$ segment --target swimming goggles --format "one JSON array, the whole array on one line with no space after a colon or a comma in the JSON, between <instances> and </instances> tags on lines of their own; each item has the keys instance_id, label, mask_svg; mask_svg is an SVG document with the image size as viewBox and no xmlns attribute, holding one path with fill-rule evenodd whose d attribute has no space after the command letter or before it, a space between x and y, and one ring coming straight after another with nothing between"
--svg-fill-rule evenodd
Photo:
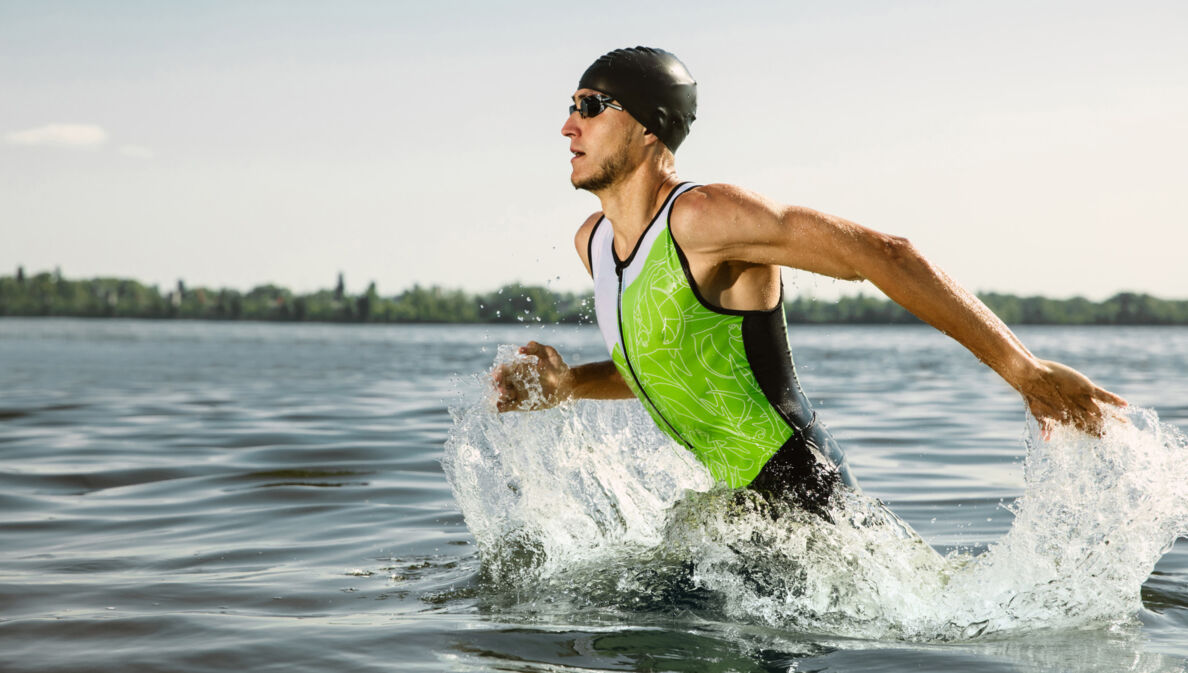
<instances>
[{"instance_id":1,"label":"swimming goggles","mask_svg":"<svg viewBox=\"0 0 1188 673\"><path fill-rule=\"evenodd\" d=\"M622 111L623 107L619 104L611 102L615 98L601 94L592 94L581 97L576 104L571 104L569 108L569 113L579 112L582 118L589 118L594 117L600 114L607 108L611 108L617 110Z\"/></svg>"}]
</instances>

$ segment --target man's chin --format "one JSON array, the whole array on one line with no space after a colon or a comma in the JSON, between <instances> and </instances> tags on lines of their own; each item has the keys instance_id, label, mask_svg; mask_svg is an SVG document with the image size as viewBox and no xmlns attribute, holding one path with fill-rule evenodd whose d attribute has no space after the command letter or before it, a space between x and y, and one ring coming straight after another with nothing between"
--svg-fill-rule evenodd
<instances>
[{"instance_id":1,"label":"man's chin","mask_svg":"<svg viewBox=\"0 0 1188 673\"><path fill-rule=\"evenodd\" d=\"M599 175L583 176L571 175L571 183L576 190L585 190L593 193L603 190L612 185L614 181L610 179L604 174Z\"/></svg>"},{"instance_id":2,"label":"man's chin","mask_svg":"<svg viewBox=\"0 0 1188 673\"><path fill-rule=\"evenodd\" d=\"M578 167L574 166L571 176L571 183L575 189L581 189L595 193L603 191L613 186L625 177L628 163L627 155L624 151L596 165L587 165L586 169L592 169L592 173L578 175ZM590 157L583 157L583 163L587 163Z\"/></svg>"},{"instance_id":3,"label":"man's chin","mask_svg":"<svg viewBox=\"0 0 1188 673\"><path fill-rule=\"evenodd\" d=\"M590 180L591 176L585 175L581 175L577 169L575 169L571 172L570 181L575 190L585 189Z\"/></svg>"}]
</instances>

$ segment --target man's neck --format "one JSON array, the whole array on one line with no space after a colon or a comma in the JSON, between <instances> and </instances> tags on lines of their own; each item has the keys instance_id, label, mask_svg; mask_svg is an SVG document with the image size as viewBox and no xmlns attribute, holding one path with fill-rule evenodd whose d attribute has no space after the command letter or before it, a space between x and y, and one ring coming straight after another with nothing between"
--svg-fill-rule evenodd
<instances>
[{"instance_id":1,"label":"man's neck","mask_svg":"<svg viewBox=\"0 0 1188 673\"><path fill-rule=\"evenodd\" d=\"M616 240L619 244L620 252L629 252L671 191L679 182L674 170L658 171L651 167L642 166L625 179L598 193L603 213L613 226Z\"/></svg>"}]
</instances>

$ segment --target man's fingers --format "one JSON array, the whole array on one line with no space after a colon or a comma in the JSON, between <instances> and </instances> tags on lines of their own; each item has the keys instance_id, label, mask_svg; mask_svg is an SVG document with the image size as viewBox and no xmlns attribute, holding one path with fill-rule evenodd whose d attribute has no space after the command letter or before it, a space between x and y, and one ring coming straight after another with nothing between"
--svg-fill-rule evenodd
<instances>
[{"instance_id":1,"label":"man's fingers","mask_svg":"<svg viewBox=\"0 0 1188 673\"><path fill-rule=\"evenodd\" d=\"M535 341L531 341L519 349L520 354L533 356L537 357L536 368L541 371L545 365L555 368L561 366L564 362L557 350L551 346L539 343Z\"/></svg>"},{"instance_id":2,"label":"man's fingers","mask_svg":"<svg viewBox=\"0 0 1188 673\"><path fill-rule=\"evenodd\" d=\"M1098 430L1095 434L1099 437L1104 436L1104 428L1107 422L1111 421L1125 423L1129 422L1121 408L1130 406L1126 400L1108 391L1101 391L1105 395L1094 398L1101 401L1094 404L1095 408L1094 415Z\"/></svg>"},{"instance_id":3,"label":"man's fingers","mask_svg":"<svg viewBox=\"0 0 1188 673\"><path fill-rule=\"evenodd\" d=\"M1041 436L1045 441L1050 439L1056 423L1055 419L1048 417L1044 417L1040 418L1037 418L1040 428L1040 432Z\"/></svg>"},{"instance_id":4,"label":"man's fingers","mask_svg":"<svg viewBox=\"0 0 1188 673\"><path fill-rule=\"evenodd\" d=\"M1075 420L1076 427L1082 431L1099 438L1105 436L1105 425L1111 419L1117 421L1125 419L1118 408L1128 406L1128 402L1123 398L1115 394L1097 387L1093 392L1091 397L1083 407Z\"/></svg>"},{"instance_id":5,"label":"man's fingers","mask_svg":"<svg viewBox=\"0 0 1188 673\"><path fill-rule=\"evenodd\" d=\"M492 375L492 381L494 386L501 396L505 395L510 392L514 391L515 378L510 376L506 368L496 369Z\"/></svg>"},{"instance_id":6,"label":"man's fingers","mask_svg":"<svg viewBox=\"0 0 1188 673\"><path fill-rule=\"evenodd\" d=\"M554 347L546 346L545 349L545 357L551 366L556 367L560 366L563 362L563 360L558 352Z\"/></svg>"},{"instance_id":7,"label":"man's fingers","mask_svg":"<svg viewBox=\"0 0 1188 673\"><path fill-rule=\"evenodd\" d=\"M535 368L542 371L546 366L555 367L561 362L561 358L557 352L553 347L532 341L520 350L521 354L536 357Z\"/></svg>"},{"instance_id":8,"label":"man's fingers","mask_svg":"<svg viewBox=\"0 0 1188 673\"><path fill-rule=\"evenodd\" d=\"M1106 390L1099 388L1094 393L1095 399L1117 406L1124 407L1129 406L1128 402L1120 396Z\"/></svg>"},{"instance_id":9,"label":"man's fingers","mask_svg":"<svg viewBox=\"0 0 1188 673\"><path fill-rule=\"evenodd\" d=\"M1033 413L1038 422L1041 436L1045 441L1051 439L1052 434L1058 425L1070 425L1082 432L1098 438L1104 437L1106 424L1110 420L1124 421L1125 417L1120 413L1115 405L1106 406L1092 401L1087 404L1075 410L1062 413L1058 417L1047 412Z\"/></svg>"},{"instance_id":10,"label":"man's fingers","mask_svg":"<svg viewBox=\"0 0 1188 673\"><path fill-rule=\"evenodd\" d=\"M1033 416L1038 420L1043 440L1049 440L1057 425L1069 425L1082 432L1099 438L1104 436L1107 423L1112 420L1126 420L1120 409L1129 405L1125 399L1095 385L1083 376L1077 375L1073 381L1083 385L1058 385L1055 390L1028 397L1028 403Z\"/></svg>"},{"instance_id":11,"label":"man's fingers","mask_svg":"<svg viewBox=\"0 0 1188 673\"><path fill-rule=\"evenodd\" d=\"M496 409L501 412L513 410L519 407L522 401L518 391L513 385L501 385L498 389L498 397L496 401Z\"/></svg>"},{"instance_id":12,"label":"man's fingers","mask_svg":"<svg viewBox=\"0 0 1188 673\"><path fill-rule=\"evenodd\" d=\"M534 361L517 360L500 366L492 372L492 380L498 392L496 406L498 411L508 411L547 408L556 404L557 380L567 369L563 360L554 347L530 341L518 349L519 355L536 357ZM541 399L536 399L538 393Z\"/></svg>"},{"instance_id":13,"label":"man's fingers","mask_svg":"<svg viewBox=\"0 0 1188 673\"><path fill-rule=\"evenodd\" d=\"M513 410L520 404L520 397L517 387L517 380L510 368L506 364L494 369L491 376L492 382L497 394L496 405L497 411L502 412Z\"/></svg>"},{"instance_id":14,"label":"man's fingers","mask_svg":"<svg viewBox=\"0 0 1188 673\"><path fill-rule=\"evenodd\" d=\"M1099 438L1104 437L1107 423L1111 421L1125 422L1126 418L1119 408L1127 405L1126 400L1106 391L1102 391L1105 395L1095 395L1072 420L1074 425L1083 432Z\"/></svg>"},{"instance_id":15,"label":"man's fingers","mask_svg":"<svg viewBox=\"0 0 1188 673\"><path fill-rule=\"evenodd\" d=\"M1084 414L1078 416L1075 420L1075 426L1081 431L1096 437L1102 437L1104 433L1103 426L1104 421L1100 407L1094 404L1092 408L1086 410Z\"/></svg>"}]
</instances>

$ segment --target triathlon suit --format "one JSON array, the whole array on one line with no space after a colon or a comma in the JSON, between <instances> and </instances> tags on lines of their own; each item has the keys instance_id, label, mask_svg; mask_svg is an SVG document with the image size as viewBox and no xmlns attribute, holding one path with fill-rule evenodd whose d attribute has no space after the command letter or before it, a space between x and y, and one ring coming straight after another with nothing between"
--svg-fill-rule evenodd
<instances>
[{"instance_id":1,"label":"triathlon suit","mask_svg":"<svg viewBox=\"0 0 1188 673\"><path fill-rule=\"evenodd\" d=\"M715 306L700 296L685 255L669 230L671 206L682 194L699 186L683 182L672 191L626 260L619 260L613 246L613 228L603 216L596 224L590 237L588 252L595 288L595 306L599 327L618 371L662 431L692 452L716 479L734 488L749 486L762 492L789 496L805 505L823 504L838 482L855 487L840 447L819 422L797 380L789 350L782 298L772 310L733 310Z\"/></svg>"}]
</instances>

